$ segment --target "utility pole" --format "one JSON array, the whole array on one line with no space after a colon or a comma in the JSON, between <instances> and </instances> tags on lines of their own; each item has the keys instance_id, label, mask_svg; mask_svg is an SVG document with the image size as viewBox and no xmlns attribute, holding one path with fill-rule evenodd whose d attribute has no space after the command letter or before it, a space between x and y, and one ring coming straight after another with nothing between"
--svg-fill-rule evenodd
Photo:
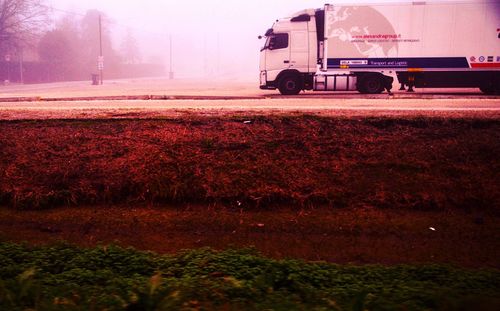
<instances>
[{"instance_id":1,"label":"utility pole","mask_svg":"<svg viewBox=\"0 0 500 311\"><path fill-rule=\"evenodd\" d=\"M98 60L98 67L100 75L100 83L102 86L103 82L103 75L104 61L102 43L102 21L101 14L99 14L99 36L100 54Z\"/></svg>"},{"instance_id":2,"label":"utility pole","mask_svg":"<svg viewBox=\"0 0 500 311\"><path fill-rule=\"evenodd\" d=\"M21 84L24 84L24 78L23 61L23 50L24 49L20 48L19 53L19 59L20 81Z\"/></svg>"},{"instance_id":3,"label":"utility pole","mask_svg":"<svg viewBox=\"0 0 500 311\"><path fill-rule=\"evenodd\" d=\"M169 38L170 44L170 65L169 78L170 80L174 79L173 65L172 60L173 59L172 54L172 38L171 34Z\"/></svg>"},{"instance_id":4,"label":"utility pole","mask_svg":"<svg viewBox=\"0 0 500 311\"><path fill-rule=\"evenodd\" d=\"M217 36L217 44L216 67L216 73L219 78L220 74L220 35L218 31Z\"/></svg>"},{"instance_id":5,"label":"utility pole","mask_svg":"<svg viewBox=\"0 0 500 311\"><path fill-rule=\"evenodd\" d=\"M204 72L205 78L208 74L208 68L207 51L207 45L206 34L204 34L204 50L203 48L204 54Z\"/></svg>"},{"instance_id":6,"label":"utility pole","mask_svg":"<svg viewBox=\"0 0 500 311\"><path fill-rule=\"evenodd\" d=\"M9 84L10 82L11 77L10 68L11 55L10 54L6 54L5 56L5 60L7 63L7 77L6 84Z\"/></svg>"}]
</instances>

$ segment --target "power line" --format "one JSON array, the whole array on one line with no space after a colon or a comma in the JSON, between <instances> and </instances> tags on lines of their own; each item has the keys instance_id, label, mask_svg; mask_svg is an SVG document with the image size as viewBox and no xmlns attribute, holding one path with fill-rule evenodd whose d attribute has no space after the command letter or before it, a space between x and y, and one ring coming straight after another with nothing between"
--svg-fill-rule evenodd
<instances>
[{"instance_id":1,"label":"power line","mask_svg":"<svg viewBox=\"0 0 500 311\"><path fill-rule=\"evenodd\" d=\"M131 29L139 32L140 33L147 34L164 37L166 33L160 33L154 32L147 30L141 29L143 28L131 27L130 25L126 25L121 23L119 23L113 20L103 20L103 22L108 22L106 23L110 24L127 29ZM87 14L81 13L79 13L62 9L47 5L41 5L51 10L71 15L76 16L85 17L86 15ZM96 10L101 12L100 10L96 9ZM107 13L103 11L102 11L102 13Z\"/></svg>"},{"instance_id":2,"label":"power line","mask_svg":"<svg viewBox=\"0 0 500 311\"><path fill-rule=\"evenodd\" d=\"M66 14L78 16L85 17L85 14L81 13L77 13L72 11L65 10L53 7L54 6L44 5L42 4L40 5L50 10L55 11L61 12Z\"/></svg>"}]
</instances>

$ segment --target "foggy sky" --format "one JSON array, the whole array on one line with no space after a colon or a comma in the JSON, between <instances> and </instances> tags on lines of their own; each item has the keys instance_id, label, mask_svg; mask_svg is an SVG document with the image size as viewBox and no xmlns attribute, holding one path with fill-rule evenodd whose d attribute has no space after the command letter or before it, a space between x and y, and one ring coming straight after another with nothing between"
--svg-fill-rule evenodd
<instances>
[{"instance_id":1,"label":"foggy sky","mask_svg":"<svg viewBox=\"0 0 500 311\"><path fill-rule=\"evenodd\" d=\"M265 32L276 19L288 16L297 11L308 8L319 8L328 2L356 3L405 2L400 0L378 0L364 1L348 0L336 1L314 0L248 0L244 1L226 0L192 0L188 1L170 0L148 0L134 1L112 0L45 0L54 7L54 14L83 14L90 9L96 9L102 11L112 20L111 29L114 36L115 47L119 48L123 36L129 29L133 34L139 43L143 61L148 61L161 59L169 71L169 37L172 36L173 48L173 70L177 77L203 76L213 78L223 78L253 80L258 79L258 63L260 46L264 43L256 38Z\"/></svg>"}]
</instances>

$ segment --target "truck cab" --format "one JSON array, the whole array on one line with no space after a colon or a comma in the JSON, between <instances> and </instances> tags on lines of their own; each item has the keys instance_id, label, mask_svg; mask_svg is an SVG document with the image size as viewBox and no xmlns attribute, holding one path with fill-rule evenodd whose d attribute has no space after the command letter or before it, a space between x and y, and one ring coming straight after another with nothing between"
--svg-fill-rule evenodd
<instances>
[{"instance_id":1,"label":"truck cab","mask_svg":"<svg viewBox=\"0 0 500 311\"><path fill-rule=\"evenodd\" d=\"M260 88L271 90L278 89L282 95L297 95L303 90L330 91L358 91L357 85L358 75L344 70L337 72L328 72L325 59L325 9L308 9L297 12L290 17L277 20L272 27L265 32L266 39L260 55ZM374 92L381 92L385 84L385 78L380 79L376 75Z\"/></svg>"},{"instance_id":2,"label":"truck cab","mask_svg":"<svg viewBox=\"0 0 500 311\"><path fill-rule=\"evenodd\" d=\"M317 20L320 10L308 9L296 13L289 17L277 20L272 27L265 34L265 43L260 52L260 89L279 89L282 94L289 95L299 94L301 90L313 88L313 77L318 68L318 41Z\"/></svg>"}]
</instances>

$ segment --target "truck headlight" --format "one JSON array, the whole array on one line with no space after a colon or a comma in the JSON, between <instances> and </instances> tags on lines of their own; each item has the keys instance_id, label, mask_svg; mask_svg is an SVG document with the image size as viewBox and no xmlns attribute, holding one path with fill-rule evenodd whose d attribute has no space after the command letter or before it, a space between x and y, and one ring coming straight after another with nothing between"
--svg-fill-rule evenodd
<instances>
[{"instance_id":1,"label":"truck headlight","mask_svg":"<svg viewBox=\"0 0 500 311\"><path fill-rule=\"evenodd\" d=\"M265 71L261 71L260 76L260 85L266 85L267 83L267 72Z\"/></svg>"}]
</instances>

